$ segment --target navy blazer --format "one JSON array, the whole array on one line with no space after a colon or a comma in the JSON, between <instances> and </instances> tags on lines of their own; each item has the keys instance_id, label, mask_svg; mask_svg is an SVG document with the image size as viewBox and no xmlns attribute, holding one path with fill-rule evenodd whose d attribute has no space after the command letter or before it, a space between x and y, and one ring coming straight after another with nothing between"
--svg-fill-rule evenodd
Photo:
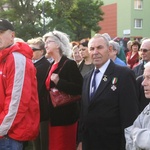
<instances>
[{"instance_id":1,"label":"navy blazer","mask_svg":"<svg viewBox=\"0 0 150 150\"><path fill-rule=\"evenodd\" d=\"M59 75L60 80L58 82L56 86L53 81L50 82L50 87L56 87L57 89L69 94L73 95L77 95L81 94L82 90L82 86L83 80L82 76L79 71L78 67L75 61L67 58L68 57L62 56L62 57L59 63L58 64L58 68L52 73L57 73L59 72ZM79 118L79 110L80 112L79 102L76 102L68 104L67 105L55 108L53 106L50 99L50 121L52 126L59 126L66 125L70 125L76 122ZM69 60L65 63L64 67L63 65L66 60ZM62 68L60 72L59 71L61 69L59 68Z\"/></svg>"},{"instance_id":2,"label":"navy blazer","mask_svg":"<svg viewBox=\"0 0 150 150\"><path fill-rule=\"evenodd\" d=\"M89 94L91 77L93 72L93 70L87 74L84 78L82 93L81 116L80 120L79 135L79 141L82 141L83 150L124 150L125 148L124 128L130 126L136 118L138 114L137 88L136 82L134 74L132 70L126 67L119 66L115 64L111 61L108 67L105 72L100 84L92 100L90 100Z\"/></svg>"}]
</instances>

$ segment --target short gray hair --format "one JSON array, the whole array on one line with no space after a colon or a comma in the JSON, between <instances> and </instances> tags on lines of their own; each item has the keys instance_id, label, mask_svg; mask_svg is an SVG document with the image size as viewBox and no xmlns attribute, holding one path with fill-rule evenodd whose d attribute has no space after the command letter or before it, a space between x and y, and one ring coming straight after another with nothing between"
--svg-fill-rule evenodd
<instances>
[{"instance_id":1,"label":"short gray hair","mask_svg":"<svg viewBox=\"0 0 150 150\"><path fill-rule=\"evenodd\" d=\"M116 42L112 40L110 42L109 40L109 45L113 47L113 50L116 50L119 55L120 51L120 47L119 43Z\"/></svg>"},{"instance_id":2,"label":"short gray hair","mask_svg":"<svg viewBox=\"0 0 150 150\"><path fill-rule=\"evenodd\" d=\"M91 40L97 38L103 38L105 41L107 46L109 47L109 41L107 37L103 34L100 34L98 33L94 35L89 41L89 44Z\"/></svg>"},{"instance_id":3,"label":"short gray hair","mask_svg":"<svg viewBox=\"0 0 150 150\"><path fill-rule=\"evenodd\" d=\"M66 33L56 30L49 32L44 35L43 37L44 43L48 37L50 37L59 45L60 53L68 57L71 57L72 52L71 50L71 46L70 42L69 37Z\"/></svg>"}]
</instances>

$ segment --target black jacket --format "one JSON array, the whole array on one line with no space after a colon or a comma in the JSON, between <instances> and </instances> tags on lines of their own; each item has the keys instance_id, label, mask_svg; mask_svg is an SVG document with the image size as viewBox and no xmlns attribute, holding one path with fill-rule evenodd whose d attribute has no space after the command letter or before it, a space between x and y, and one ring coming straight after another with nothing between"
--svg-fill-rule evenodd
<instances>
[{"instance_id":1,"label":"black jacket","mask_svg":"<svg viewBox=\"0 0 150 150\"><path fill-rule=\"evenodd\" d=\"M38 61L35 64L34 62L34 67L35 65L37 71L36 78L37 76L38 92L39 99L40 113L40 121L44 121L49 119L49 111L48 102L48 98L47 98L49 93L48 92L45 85L45 81L48 73L48 68L49 70L50 65L49 61L44 57Z\"/></svg>"},{"instance_id":2,"label":"black jacket","mask_svg":"<svg viewBox=\"0 0 150 150\"><path fill-rule=\"evenodd\" d=\"M79 127L79 141L82 141L83 150L125 150L125 146L124 129L132 124L136 118L138 114L138 107L137 88L136 83L135 76L132 70L126 67L119 66L115 64L111 61L108 67L105 72L100 84L92 100L90 102L89 93L91 78L93 70L87 74L84 78L81 106L81 118L79 122L80 126ZM114 79L116 81L114 84Z\"/></svg>"},{"instance_id":3,"label":"black jacket","mask_svg":"<svg viewBox=\"0 0 150 150\"><path fill-rule=\"evenodd\" d=\"M58 73L60 69L63 66L63 68L61 70L59 74L59 77L60 79L57 85L55 85L51 80L50 85L51 88L56 87L57 89L69 94L74 95L76 95L81 94L82 90L82 84L83 80L82 76L79 71L78 67L75 61L67 58L67 57L63 56L62 57L58 65L58 68L52 73ZM50 121L52 126L57 126L70 125L76 122L79 118L79 102L70 103L70 104L63 106L55 108L53 106L50 98ZM63 65L64 63L66 59L68 59L64 66Z\"/></svg>"},{"instance_id":4,"label":"black jacket","mask_svg":"<svg viewBox=\"0 0 150 150\"><path fill-rule=\"evenodd\" d=\"M145 107L149 104L149 99L146 98L145 95L143 86L141 85L143 81L143 75L140 76L136 79L138 87L139 93L138 97L139 101L139 108L140 114L142 112Z\"/></svg>"},{"instance_id":5,"label":"black jacket","mask_svg":"<svg viewBox=\"0 0 150 150\"><path fill-rule=\"evenodd\" d=\"M142 75L143 75L144 69L144 62L141 63L137 66L134 68L133 69L133 70L135 74L136 78Z\"/></svg>"}]
</instances>

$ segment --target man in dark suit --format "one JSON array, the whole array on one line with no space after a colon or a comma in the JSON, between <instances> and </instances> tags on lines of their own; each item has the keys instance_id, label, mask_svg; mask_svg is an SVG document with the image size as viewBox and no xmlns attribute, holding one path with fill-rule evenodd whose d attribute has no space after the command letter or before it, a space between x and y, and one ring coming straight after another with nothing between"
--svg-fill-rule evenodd
<instances>
[{"instance_id":1,"label":"man in dark suit","mask_svg":"<svg viewBox=\"0 0 150 150\"><path fill-rule=\"evenodd\" d=\"M149 101L149 99L145 97L144 90L143 86L141 85L143 81L143 75L144 69L144 65L150 61L150 38L146 39L145 38L142 42L140 49L141 55L143 62L134 68L133 71L134 71L137 78L136 79L138 85L139 95L139 104L140 112L142 112L144 108L148 105Z\"/></svg>"},{"instance_id":2,"label":"man in dark suit","mask_svg":"<svg viewBox=\"0 0 150 150\"><path fill-rule=\"evenodd\" d=\"M88 48L89 52L95 66L95 69L88 73L84 78L83 88L82 92L81 113L79 124L79 144L77 150L125 150L125 144L124 129L132 124L136 118L138 114L137 88L135 77L133 71L126 67L119 66L113 63L109 58L109 42L103 35L97 34L89 41ZM98 70L98 72L94 78L95 70ZM93 81L95 77L95 83Z\"/></svg>"},{"instance_id":3,"label":"man in dark suit","mask_svg":"<svg viewBox=\"0 0 150 150\"><path fill-rule=\"evenodd\" d=\"M49 135L48 135L49 117L49 108L47 96L48 96L48 91L46 90L45 81L48 74L48 72L50 65L49 61L45 58L45 52L46 52L44 47L44 43L41 37L39 37L37 38L31 39L27 41L27 42L32 49L33 51L33 55L32 60L37 71L36 78L37 76L38 88L38 92L40 108L40 133L36 140L33 141L33 150L48 150L48 139Z\"/></svg>"},{"instance_id":4,"label":"man in dark suit","mask_svg":"<svg viewBox=\"0 0 150 150\"><path fill-rule=\"evenodd\" d=\"M143 75L144 69L144 65L148 62L150 61L150 38L146 39L143 40L141 45L140 48L141 63L140 63L134 68L133 69L134 73L135 71L135 76L138 77L142 75Z\"/></svg>"},{"instance_id":5,"label":"man in dark suit","mask_svg":"<svg viewBox=\"0 0 150 150\"><path fill-rule=\"evenodd\" d=\"M144 86L143 88L142 83L144 79L143 75L142 75L138 77L137 76L136 82L137 80L138 89L139 95L138 93L139 107L139 113L141 113L145 107L149 104L149 99L145 97L144 90Z\"/></svg>"}]
</instances>

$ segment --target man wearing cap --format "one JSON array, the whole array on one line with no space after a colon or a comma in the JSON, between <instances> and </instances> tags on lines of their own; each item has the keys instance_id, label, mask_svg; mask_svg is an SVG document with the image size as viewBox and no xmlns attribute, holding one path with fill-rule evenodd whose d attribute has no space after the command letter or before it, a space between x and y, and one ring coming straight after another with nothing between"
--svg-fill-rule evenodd
<instances>
[{"instance_id":1,"label":"man wearing cap","mask_svg":"<svg viewBox=\"0 0 150 150\"><path fill-rule=\"evenodd\" d=\"M12 25L9 21L4 19L0 19L0 90L1 88L0 97L0 150L22 150L23 141L33 140L37 137L39 129L39 108L37 88L36 70L32 62L32 57L33 53L31 49L26 43L22 42L18 42L14 43L14 39L15 35L14 27Z\"/></svg>"}]
</instances>

